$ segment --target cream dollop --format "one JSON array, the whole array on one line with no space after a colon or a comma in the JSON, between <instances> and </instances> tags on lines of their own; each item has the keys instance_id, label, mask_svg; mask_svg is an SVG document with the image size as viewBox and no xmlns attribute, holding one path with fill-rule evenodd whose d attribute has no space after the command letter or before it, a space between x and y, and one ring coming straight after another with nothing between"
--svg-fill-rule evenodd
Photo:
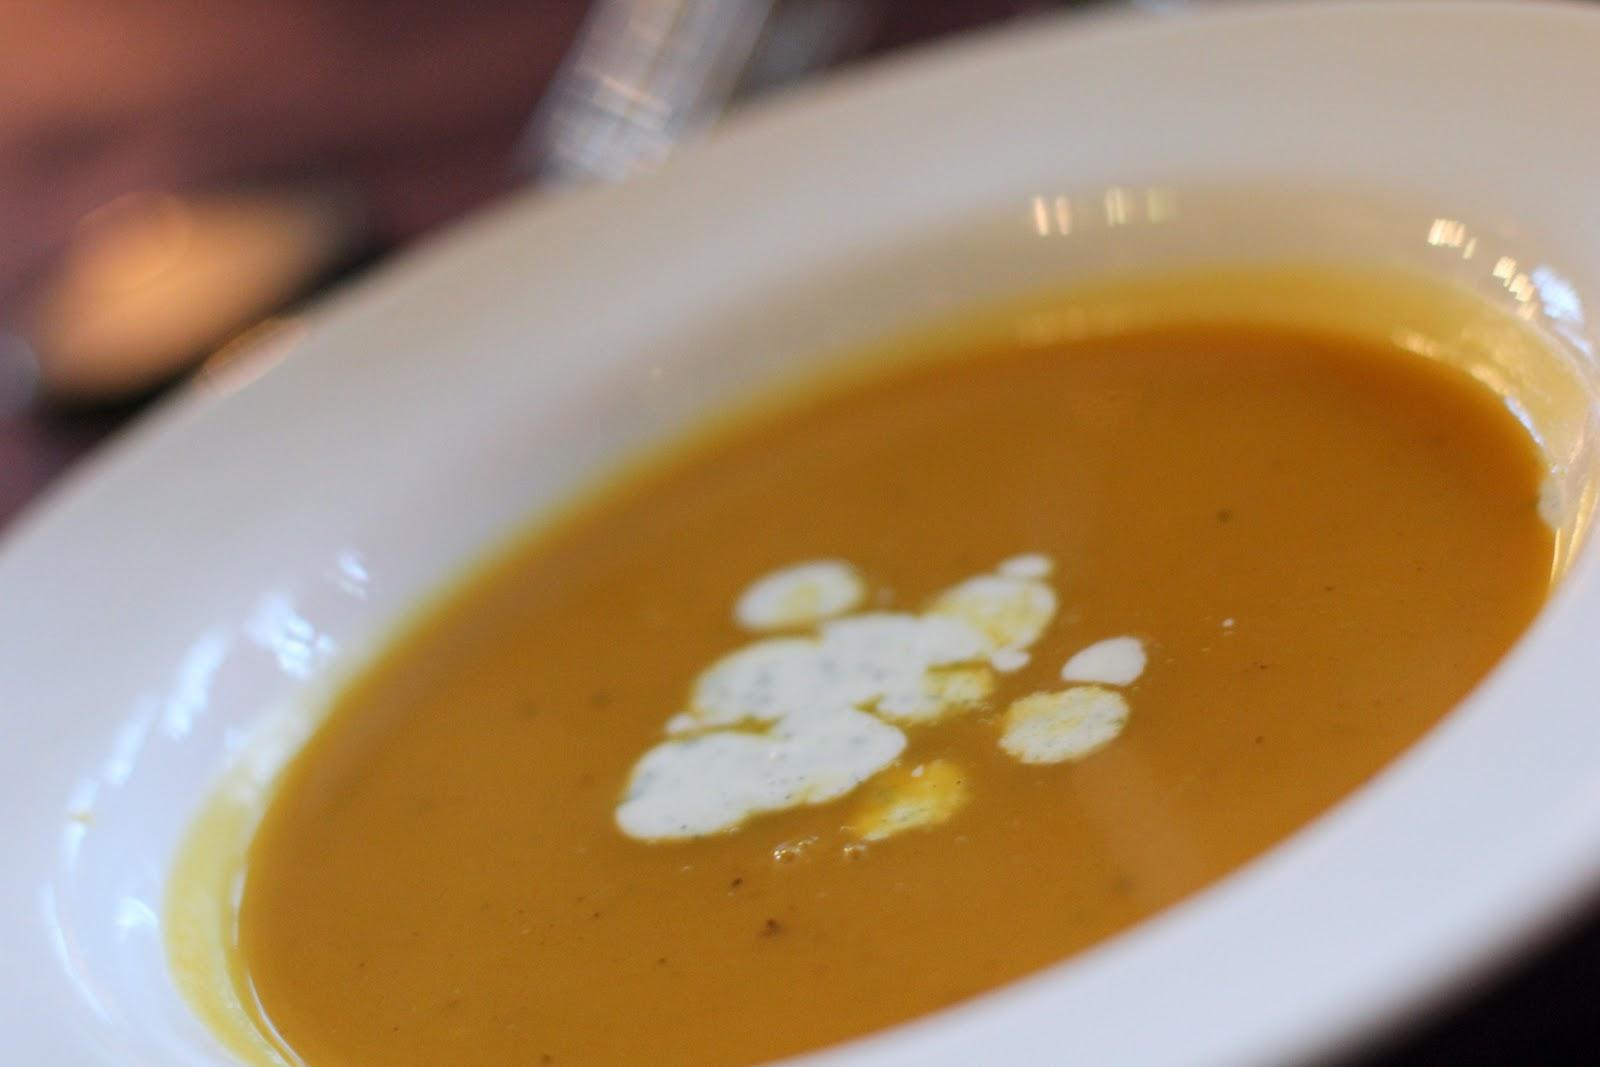
<instances>
[{"instance_id":1,"label":"cream dollop","mask_svg":"<svg viewBox=\"0 0 1600 1067\"><path fill-rule=\"evenodd\" d=\"M1031 556L1009 573L975 576L943 592L925 613L871 612L828 619L830 613L861 601L865 586L847 565L823 561L786 568L754 582L743 594L735 618L754 626L788 628L808 618L815 632L759 640L718 659L693 682L685 709L666 721L666 738L637 761L616 813L616 823L626 835L645 840L672 840L728 831L759 814L834 800L892 765L907 744L904 730L979 706L996 689L995 669L1011 667L1041 635L1057 611L1055 592L1040 578L1050 570L1047 559Z\"/></svg>"},{"instance_id":2,"label":"cream dollop","mask_svg":"<svg viewBox=\"0 0 1600 1067\"><path fill-rule=\"evenodd\" d=\"M1126 725L1131 710L1120 693L1099 686L1083 685L1060 691L1035 693L1012 703L1004 718L1001 747L1016 759L1028 764L1048 764L1081 759L1112 741Z\"/></svg>"},{"instance_id":3,"label":"cream dollop","mask_svg":"<svg viewBox=\"0 0 1600 1067\"><path fill-rule=\"evenodd\" d=\"M1086 647L1071 657L1061 669L1061 678L1065 681L1124 686L1132 684L1143 674L1147 664L1147 654L1143 643L1138 637L1122 636L1099 641Z\"/></svg>"},{"instance_id":4,"label":"cream dollop","mask_svg":"<svg viewBox=\"0 0 1600 1067\"><path fill-rule=\"evenodd\" d=\"M921 613L880 611L846 614L866 599L866 584L853 567L841 561L817 560L778 570L748 585L735 606L735 621L754 631L787 633L761 638L716 660L693 681L683 710L667 719L664 739L637 760L614 817L623 834L644 841L682 840L730 831L765 813L834 801L868 785L842 830L865 844L948 821L968 802L973 791L967 773L948 759L931 759L908 769L898 763L908 744L908 732L984 705L995 695L1000 675L1022 669L1058 612L1057 594L1046 581L1055 566L1042 554L1023 554L945 589ZM1107 686L1128 686L1142 675L1148 659L1142 640L1124 635L1093 643L1070 658L1060 672L1065 681L1089 683L1025 696L1011 703L1000 721L1000 749L1023 763L1050 764L1082 759L1117 738L1129 719L1127 699Z\"/></svg>"},{"instance_id":5,"label":"cream dollop","mask_svg":"<svg viewBox=\"0 0 1600 1067\"><path fill-rule=\"evenodd\" d=\"M864 788L862 802L846 826L846 830L861 841L875 842L912 830L939 825L951 819L969 799L970 793L964 770L950 760L935 759L909 769L895 768L885 772Z\"/></svg>"},{"instance_id":6,"label":"cream dollop","mask_svg":"<svg viewBox=\"0 0 1600 1067\"><path fill-rule=\"evenodd\" d=\"M819 560L790 566L767 575L748 586L736 601L734 616L739 625L754 632L803 628L858 608L864 596L865 585L853 566L839 560Z\"/></svg>"}]
</instances>

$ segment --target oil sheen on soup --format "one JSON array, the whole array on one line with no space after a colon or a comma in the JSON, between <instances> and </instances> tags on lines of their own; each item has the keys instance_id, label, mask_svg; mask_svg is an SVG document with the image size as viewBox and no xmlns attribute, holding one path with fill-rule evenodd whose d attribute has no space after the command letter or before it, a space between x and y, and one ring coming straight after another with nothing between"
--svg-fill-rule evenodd
<instances>
[{"instance_id":1,"label":"oil sheen on soup","mask_svg":"<svg viewBox=\"0 0 1600 1067\"><path fill-rule=\"evenodd\" d=\"M1458 701L1502 655L1538 609L1549 582L1553 534L1539 516L1540 456L1499 400L1458 369L1341 336L1283 327L1174 325L1085 340L1026 345L996 336L959 357L904 363L846 387L817 389L704 437L621 481L476 575L370 666L284 776L250 850L237 931L241 971L274 1034L308 1065L750 1063L827 1045L957 1002L1051 964L1175 902L1279 840L1378 771Z\"/></svg>"}]
</instances>

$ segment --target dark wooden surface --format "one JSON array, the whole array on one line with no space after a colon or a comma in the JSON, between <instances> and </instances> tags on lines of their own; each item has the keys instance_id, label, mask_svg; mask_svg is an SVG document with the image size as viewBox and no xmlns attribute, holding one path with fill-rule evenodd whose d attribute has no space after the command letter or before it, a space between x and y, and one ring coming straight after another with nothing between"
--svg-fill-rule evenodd
<instances>
[{"instance_id":1,"label":"dark wooden surface","mask_svg":"<svg viewBox=\"0 0 1600 1067\"><path fill-rule=\"evenodd\" d=\"M75 462L116 431L133 413L132 409L77 412L53 411L37 407L0 418L0 537L4 534L20 512Z\"/></svg>"},{"instance_id":2,"label":"dark wooden surface","mask_svg":"<svg viewBox=\"0 0 1600 1067\"><path fill-rule=\"evenodd\" d=\"M1433 1015L1380 1043L1377 1048L1348 1060L1349 1067L1409 1067L1413 1065L1493 1065L1600 1064L1600 916L1600 900L1598 896L1574 923L1537 948L1490 975L1475 988L1458 993Z\"/></svg>"}]
</instances>

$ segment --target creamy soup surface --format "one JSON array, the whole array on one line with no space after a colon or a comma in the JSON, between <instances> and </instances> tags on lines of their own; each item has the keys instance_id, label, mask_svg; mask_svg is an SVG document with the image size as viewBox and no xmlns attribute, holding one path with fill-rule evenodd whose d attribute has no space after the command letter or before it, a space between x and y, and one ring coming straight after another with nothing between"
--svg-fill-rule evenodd
<instances>
[{"instance_id":1,"label":"creamy soup surface","mask_svg":"<svg viewBox=\"0 0 1600 1067\"><path fill-rule=\"evenodd\" d=\"M311 1067L448 1064L744 1064L816 1048L952 1004L1053 963L1179 900L1273 844L1363 782L1438 720L1501 656L1538 609L1549 582L1553 536L1537 510L1543 468L1531 440L1496 398L1459 370L1337 335L1209 324L1039 345L1003 341L804 397L711 436L614 486L470 580L373 664L286 772L250 850L238 927L239 967L276 1036Z\"/></svg>"}]
</instances>

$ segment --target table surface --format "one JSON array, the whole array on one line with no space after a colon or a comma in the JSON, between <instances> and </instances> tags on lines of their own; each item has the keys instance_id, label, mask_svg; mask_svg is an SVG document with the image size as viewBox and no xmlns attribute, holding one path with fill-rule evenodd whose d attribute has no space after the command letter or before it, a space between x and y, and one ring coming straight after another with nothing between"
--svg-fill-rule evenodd
<instances>
[{"instance_id":1,"label":"table surface","mask_svg":"<svg viewBox=\"0 0 1600 1067\"><path fill-rule=\"evenodd\" d=\"M1415 1064L1530 1064L1595 1062L1600 1056L1600 1010L1595 1001L1600 989L1600 895L1574 923L1555 938L1490 977L1477 988L1459 994L1428 1019L1384 1040L1378 1047L1345 1062L1358 1067L1398 1067ZM138 404L114 410L67 412L36 408L0 421L0 535L41 491L139 415Z\"/></svg>"}]
</instances>

